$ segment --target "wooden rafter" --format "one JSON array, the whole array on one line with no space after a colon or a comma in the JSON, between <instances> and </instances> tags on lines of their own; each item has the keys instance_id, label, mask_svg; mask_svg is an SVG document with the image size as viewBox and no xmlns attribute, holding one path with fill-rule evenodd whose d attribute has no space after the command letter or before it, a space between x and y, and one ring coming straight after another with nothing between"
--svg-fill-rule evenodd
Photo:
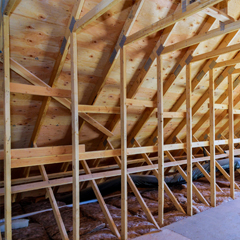
<instances>
[{"instance_id":1,"label":"wooden rafter","mask_svg":"<svg viewBox=\"0 0 240 240\"><path fill-rule=\"evenodd\" d=\"M147 27L133 34L126 39L125 45L132 43L135 41L139 40L165 28L172 25L177 22L200 11L206 8L218 3L222 1L223 0L203 0L200 2L195 2L187 6L186 7L186 11L183 12L182 9L180 9L171 15L155 23L154 23Z\"/></svg>"}]
</instances>

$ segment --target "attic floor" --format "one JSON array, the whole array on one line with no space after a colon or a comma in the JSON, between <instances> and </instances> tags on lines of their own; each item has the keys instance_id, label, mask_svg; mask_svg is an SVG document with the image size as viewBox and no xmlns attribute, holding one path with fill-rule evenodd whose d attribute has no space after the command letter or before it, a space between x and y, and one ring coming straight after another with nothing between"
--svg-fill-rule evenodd
<instances>
[{"instance_id":1,"label":"attic floor","mask_svg":"<svg viewBox=\"0 0 240 240\"><path fill-rule=\"evenodd\" d=\"M207 211L202 212L197 214L190 218L186 218L180 221L176 222L164 227L162 232L147 235L136 238L136 240L145 240L150 239L154 240L156 239L160 240L165 239L171 240L175 239L180 240L214 240L212 239L225 240L227 239L231 240L235 240L239 239L240 212L240 199L237 199L233 201L226 202L215 208L212 208Z\"/></svg>"}]
</instances>

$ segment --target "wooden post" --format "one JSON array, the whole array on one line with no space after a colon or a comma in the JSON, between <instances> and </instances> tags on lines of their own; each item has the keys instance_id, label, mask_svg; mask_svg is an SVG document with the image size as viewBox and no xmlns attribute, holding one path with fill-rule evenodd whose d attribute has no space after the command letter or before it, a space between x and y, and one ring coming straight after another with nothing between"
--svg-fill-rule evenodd
<instances>
[{"instance_id":1,"label":"wooden post","mask_svg":"<svg viewBox=\"0 0 240 240\"><path fill-rule=\"evenodd\" d=\"M78 115L78 87L77 64L77 39L76 32L72 32L70 39L71 66L71 75L72 103L71 107L72 113L72 158L73 180L73 238L74 240L78 240L80 235L79 229L80 223L80 217L79 219L80 214L79 201L80 200L79 193L79 133L78 120L79 122Z\"/></svg>"},{"instance_id":2,"label":"wooden post","mask_svg":"<svg viewBox=\"0 0 240 240\"><path fill-rule=\"evenodd\" d=\"M121 158L122 162L121 167L121 238L125 240L128 236L127 235L127 215L128 217L127 210L127 121L126 100L126 62L125 47L123 46L120 51L120 87L120 100L121 122Z\"/></svg>"},{"instance_id":3,"label":"wooden post","mask_svg":"<svg viewBox=\"0 0 240 240\"><path fill-rule=\"evenodd\" d=\"M4 81L3 85L4 107L4 192L4 206L5 228L5 239L12 239L11 218L11 132L10 109L10 62L9 57L10 59L9 46L9 16L3 15L3 42L4 64Z\"/></svg>"},{"instance_id":4,"label":"wooden post","mask_svg":"<svg viewBox=\"0 0 240 240\"><path fill-rule=\"evenodd\" d=\"M233 81L232 76L230 73L228 76L228 103L229 125L229 161L230 179L230 194L231 198L235 199L234 184L235 179L234 164L234 124L233 105Z\"/></svg>"},{"instance_id":5,"label":"wooden post","mask_svg":"<svg viewBox=\"0 0 240 240\"><path fill-rule=\"evenodd\" d=\"M186 114L187 132L186 130L187 138L186 136L187 142L187 214L191 216L192 216L192 116L191 97L191 65L190 63L186 65Z\"/></svg>"},{"instance_id":6,"label":"wooden post","mask_svg":"<svg viewBox=\"0 0 240 240\"><path fill-rule=\"evenodd\" d=\"M157 92L158 120L158 216L159 224L163 224L164 222L164 149L163 151L164 143L164 131L163 126L164 122L163 113L163 81L162 66L162 62L161 55L157 57Z\"/></svg>"},{"instance_id":7,"label":"wooden post","mask_svg":"<svg viewBox=\"0 0 240 240\"><path fill-rule=\"evenodd\" d=\"M216 179L216 175L215 168L216 170L215 163L215 110L214 105L215 101L214 92L214 87L213 70L211 69L209 69L209 101L210 121L210 168L211 184L210 182L211 188L211 206L214 207L216 206L216 184L215 186Z\"/></svg>"}]
</instances>

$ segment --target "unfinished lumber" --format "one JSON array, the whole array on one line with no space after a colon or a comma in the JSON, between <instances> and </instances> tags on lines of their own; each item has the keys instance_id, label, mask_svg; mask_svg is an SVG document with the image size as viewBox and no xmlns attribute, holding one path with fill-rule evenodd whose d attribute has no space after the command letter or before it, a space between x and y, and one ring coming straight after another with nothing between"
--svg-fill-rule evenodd
<instances>
[{"instance_id":1,"label":"unfinished lumber","mask_svg":"<svg viewBox=\"0 0 240 240\"><path fill-rule=\"evenodd\" d=\"M192 130L192 113L191 94L191 63L190 63L186 65L186 116L187 130L186 135L187 133L186 139L187 137L187 204L187 211L188 215L192 216L193 212L192 205L192 185L193 187L192 178Z\"/></svg>"},{"instance_id":2,"label":"unfinished lumber","mask_svg":"<svg viewBox=\"0 0 240 240\"><path fill-rule=\"evenodd\" d=\"M51 206L52 207L55 218L56 221L59 229L59 231L63 240L69 240L68 235L63 221L57 204L53 191L51 187L46 188L46 189L49 199ZM49 180L45 167L42 165L40 165L39 168L43 181L49 181Z\"/></svg>"},{"instance_id":3,"label":"unfinished lumber","mask_svg":"<svg viewBox=\"0 0 240 240\"><path fill-rule=\"evenodd\" d=\"M77 33L86 26L95 20L102 15L120 1L121 0L103 0L98 4L91 10L80 19L76 20L74 27L72 30L72 31Z\"/></svg>"},{"instance_id":4,"label":"unfinished lumber","mask_svg":"<svg viewBox=\"0 0 240 240\"><path fill-rule=\"evenodd\" d=\"M235 199L235 192L234 187L235 179L234 160L234 123L233 104L233 79L231 74L229 74L228 77L228 101L229 115L228 113L229 119L229 163L230 181L230 195L232 199Z\"/></svg>"},{"instance_id":5,"label":"unfinished lumber","mask_svg":"<svg viewBox=\"0 0 240 240\"><path fill-rule=\"evenodd\" d=\"M71 96L71 91L63 89L61 89L46 87L35 86L24 84L14 83L10 83L10 91L14 93L18 93L34 95L43 96L57 97L66 98L70 98Z\"/></svg>"},{"instance_id":6,"label":"unfinished lumber","mask_svg":"<svg viewBox=\"0 0 240 240\"><path fill-rule=\"evenodd\" d=\"M4 109L3 113L4 127L4 207L5 229L5 239L12 239L12 226L11 219L12 215L11 204L11 125L10 102L10 66L9 37L9 33L10 29L9 22L9 16L4 14L3 17L3 25L2 30L3 30L2 34L3 38L4 66L3 93L3 98L4 104L3 109ZM10 1L13 3L16 1Z\"/></svg>"},{"instance_id":7,"label":"unfinished lumber","mask_svg":"<svg viewBox=\"0 0 240 240\"><path fill-rule=\"evenodd\" d=\"M121 161L122 159L121 168L121 239L125 240L126 239L128 238L128 230L127 226L128 221L127 216L128 216L127 211L128 213L127 200L127 120L126 99L126 66L126 50L124 46L120 49L120 93L121 123Z\"/></svg>"},{"instance_id":8,"label":"unfinished lumber","mask_svg":"<svg viewBox=\"0 0 240 240\"><path fill-rule=\"evenodd\" d=\"M163 114L163 86L162 65L162 60L160 54L157 58L157 106L158 112L157 110L158 126L158 220L160 224L164 224L164 152L163 148L164 144L164 132L163 125L164 121Z\"/></svg>"},{"instance_id":9,"label":"unfinished lumber","mask_svg":"<svg viewBox=\"0 0 240 240\"><path fill-rule=\"evenodd\" d=\"M215 162L215 110L214 106L215 102L214 91L214 86L213 71L211 68L209 71L209 95L210 109L209 107L210 115L210 168L211 184L210 182L211 190L211 206L214 207L216 206L216 192L215 181L216 183Z\"/></svg>"},{"instance_id":10,"label":"unfinished lumber","mask_svg":"<svg viewBox=\"0 0 240 240\"><path fill-rule=\"evenodd\" d=\"M73 193L73 238L74 240L78 240L80 236L80 230L79 232L80 222L80 212L79 201L80 203L79 196L79 145L78 112L78 81L77 58L78 60L77 53L77 37L75 32L73 32L70 36L70 42L71 42L70 46L71 62L71 89L72 93L71 96L72 103L71 107L72 117L72 157L73 179L73 185L72 189Z\"/></svg>"}]
</instances>

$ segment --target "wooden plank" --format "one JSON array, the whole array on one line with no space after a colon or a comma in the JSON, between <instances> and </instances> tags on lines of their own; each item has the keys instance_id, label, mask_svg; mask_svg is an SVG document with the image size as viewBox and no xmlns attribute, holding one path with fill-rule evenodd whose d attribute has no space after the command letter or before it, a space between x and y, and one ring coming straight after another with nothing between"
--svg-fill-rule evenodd
<instances>
[{"instance_id":1,"label":"wooden plank","mask_svg":"<svg viewBox=\"0 0 240 240\"><path fill-rule=\"evenodd\" d=\"M231 59L226 61L220 62L219 62L213 67L216 68L225 67L235 65L239 63L240 63L240 58L234 58L236 59Z\"/></svg>"},{"instance_id":2,"label":"wooden plank","mask_svg":"<svg viewBox=\"0 0 240 240\"><path fill-rule=\"evenodd\" d=\"M67 240L69 239L68 236L66 229L61 216L53 191L51 187L47 187L49 188L46 188L50 203L53 210L54 215L59 229L60 234L62 239ZM45 167L42 165L40 165L39 168L43 181L47 181L49 180L48 177Z\"/></svg>"},{"instance_id":3,"label":"wooden plank","mask_svg":"<svg viewBox=\"0 0 240 240\"><path fill-rule=\"evenodd\" d=\"M237 21L232 23L230 23L225 25L225 29L223 30L222 30L219 28L215 29L205 33L197 35L193 37L165 47L165 48L162 53L166 54L170 52L180 50L187 47L194 45L207 40L226 34L239 30L240 20Z\"/></svg>"},{"instance_id":4,"label":"wooden plank","mask_svg":"<svg viewBox=\"0 0 240 240\"><path fill-rule=\"evenodd\" d=\"M163 148L164 144L164 131L163 126L164 120L163 116L164 116L163 110L164 112L163 105L163 86L162 65L162 61L161 56L158 56L157 59L157 104L158 110L157 114L158 122L158 178L159 182L158 187L158 220L160 224L164 224L164 152Z\"/></svg>"},{"instance_id":5,"label":"wooden plank","mask_svg":"<svg viewBox=\"0 0 240 240\"><path fill-rule=\"evenodd\" d=\"M215 102L214 107L216 109L224 110L222 109L228 109L228 105L226 104L216 104Z\"/></svg>"},{"instance_id":6,"label":"wooden plank","mask_svg":"<svg viewBox=\"0 0 240 240\"><path fill-rule=\"evenodd\" d=\"M81 19L77 20L74 26L73 31L78 33L78 32L89 24L96 20L98 18L110 9L115 5L121 1L119 0L102 0L101 2L97 4L94 8L84 15Z\"/></svg>"},{"instance_id":7,"label":"wooden plank","mask_svg":"<svg viewBox=\"0 0 240 240\"><path fill-rule=\"evenodd\" d=\"M234 109L233 110L233 114L238 115L240 114L240 110Z\"/></svg>"},{"instance_id":8,"label":"wooden plank","mask_svg":"<svg viewBox=\"0 0 240 240\"><path fill-rule=\"evenodd\" d=\"M120 114L120 107L114 107L104 106L82 105L78 105L78 112L81 113L81 112L86 113L96 113L113 114Z\"/></svg>"},{"instance_id":9,"label":"wooden plank","mask_svg":"<svg viewBox=\"0 0 240 240\"><path fill-rule=\"evenodd\" d=\"M11 219L12 215L11 206L11 129L10 98L10 66L9 37L9 33L10 29L9 22L9 16L3 14L3 43L4 61L3 65L4 70L3 89L3 101L4 107L3 105L4 135L4 187L5 191L4 192L4 207L5 229L5 239L12 239L12 226Z\"/></svg>"},{"instance_id":10,"label":"wooden plank","mask_svg":"<svg viewBox=\"0 0 240 240\"><path fill-rule=\"evenodd\" d=\"M212 17L217 19L218 20L222 22L226 22L229 21L234 22L235 20L235 19L224 12L214 7L210 7L205 9L201 12L203 12Z\"/></svg>"},{"instance_id":11,"label":"wooden plank","mask_svg":"<svg viewBox=\"0 0 240 240\"><path fill-rule=\"evenodd\" d=\"M192 216L193 212L192 205L192 185L193 187L192 178L192 114L191 93L191 64L189 63L186 67L186 113L187 132L186 130L187 137L186 135L187 141L187 211L188 215Z\"/></svg>"},{"instance_id":12,"label":"wooden plank","mask_svg":"<svg viewBox=\"0 0 240 240\"><path fill-rule=\"evenodd\" d=\"M180 9L174 13L164 18L137 32L133 34L128 37L125 43L125 45L129 44L148 36L177 22L200 11L204 9L220 2L222 0L203 0L200 2L195 2L187 6L186 7L186 11L182 13L182 9Z\"/></svg>"},{"instance_id":13,"label":"wooden plank","mask_svg":"<svg viewBox=\"0 0 240 240\"><path fill-rule=\"evenodd\" d=\"M72 154L63 154L65 155L44 156L40 157L28 158L22 158L12 159L11 167L14 168L30 166L34 166L50 164L57 163L69 162L72 158ZM121 155L121 149L115 149L113 150L92 151L79 153L79 160L85 160L96 159L107 158ZM150 146L146 147L142 147L128 148L126 150L127 155L135 155L145 153L151 153L158 152L158 146ZM169 151L183 149L187 147L186 143L181 143L183 144L168 144L163 147L164 151ZM205 146L209 146L209 141L205 141L201 142L193 142L192 144L192 148L196 148ZM228 140L216 140L215 143L217 145L224 145L228 144Z\"/></svg>"},{"instance_id":14,"label":"wooden plank","mask_svg":"<svg viewBox=\"0 0 240 240\"><path fill-rule=\"evenodd\" d=\"M24 84L14 83L10 83L10 91L15 93L19 93L35 95L44 96L58 97L65 98L70 98L71 96L71 91L63 89L58 89L49 87L45 87L35 86Z\"/></svg>"},{"instance_id":15,"label":"wooden plank","mask_svg":"<svg viewBox=\"0 0 240 240\"><path fill-rule=\"evenodd\" d=\"M228 76L228 104L229 128L229 143L228 141L229 147L229 163L230 181L230 195L232 199L235 199L235 192L234 187L235 179L234 160L234 123L233 104L233 81L232 76L230 73Z\"/></svg>"},{"instance_id":16,"label":"wooden plank","mask_svg":"<svg viewBox=\"0 0 240 240\"><path fill-rule=\"evenodd\" d=\"M121 158L122 162L121 167L121 239L125 240L126 239L128 238L128 230L127 226L128 226L127 218L128 214L127 199L127 120L126 99L126 50L124 46L120 51L120 78L121 82L120 85L120 97L121 119Z\"/></svg>"},{"instance_id":17,"label":"wooden plank","mask_svg":"<svg viewBox=\"0 0 240 240\"><path fill-rule=\"evenodd\" d=\"M149 107L153 108L152 107L156 108L157 106L157 102L144 100L140 100L127 98L126 101L126 105L128 106L143 107Z\"/></svg>"},{"instance_id":18,"label":"wooden plank","mask_svg":"<svg viewBox=\"0 0 240 240\"><path fill-rule=\"evenodd\" d=\"M71 107L72 117L72 158L73 180L73 185L72 189L73 193L73 238L74 240L78 240L80 235L79 226L80 228L80 209L79 204L80 200L79 191L79 143L78 110L78 84L77 55L77 37L75 32L73 32L70 37L70 42L71 42L70 46L71 62L71 84L72 98L71 96L72 103Z\"/></svg>"},{"instance_id":19,"label":"wooden plank","mask_svg":"<svg viewBox=\"0 0 240 240\"><path fill-rule=\"evenodd\" d=\"M109 227L113 233L114 234L120 239L120 235L118 230L109 211L105 202L103 198L95 180L91 180L90 182L93 190L98 200L98 202L108 223L109 225ZM81 162L84 169L87 174L91 174L91 172L88 166L86 161L85 160Z\"/></svg>"},{"instance_id":20,"label":"wooden plank","mask_svg":"<svg viewBox=\"0 0 240 240\"><path fill-rule=\"evenodd\" d=\"M102 132L109 137L111 137L115 135L110 131L97 121L89 115L85 113L81 112L80 114L79 112L79 116L85 120L85 121L89 123L97 129Z\"/></svg>"},{"instance_id":21,"label":"wooden plank","mask_svg":"<svg viewBox=\"0 0 240 240\"><path fill-rule=\"evenodd\" d=\"M195 56L193 58L191 62L194 62L208 59L212 58L217 57L224 54L229 53L236 51L238 51L240 49L240 45L239 43L237 44L231 45L225 48L220 48L206 53ZM235 71L238 69L234 70L234 74L235 72Z\"/></svg>"},{"instance_id":22,"label":"wooden plank","mask_svg":"<svg viewBox=\"0 0 240 240\"><path fill-rule=\"evenodd\" d=\"M216 181L216 175L215 168L216 170L215 163L215 110L214 106L215 102L214 91L214 86L213 71L211 68L209 71L209 94L210 110L209 108L210 114L210 171L211 181L210 185L211 189L211 206L214 207L216 206L216 189L215 185Z\"/></svg>"}]
</instances>

